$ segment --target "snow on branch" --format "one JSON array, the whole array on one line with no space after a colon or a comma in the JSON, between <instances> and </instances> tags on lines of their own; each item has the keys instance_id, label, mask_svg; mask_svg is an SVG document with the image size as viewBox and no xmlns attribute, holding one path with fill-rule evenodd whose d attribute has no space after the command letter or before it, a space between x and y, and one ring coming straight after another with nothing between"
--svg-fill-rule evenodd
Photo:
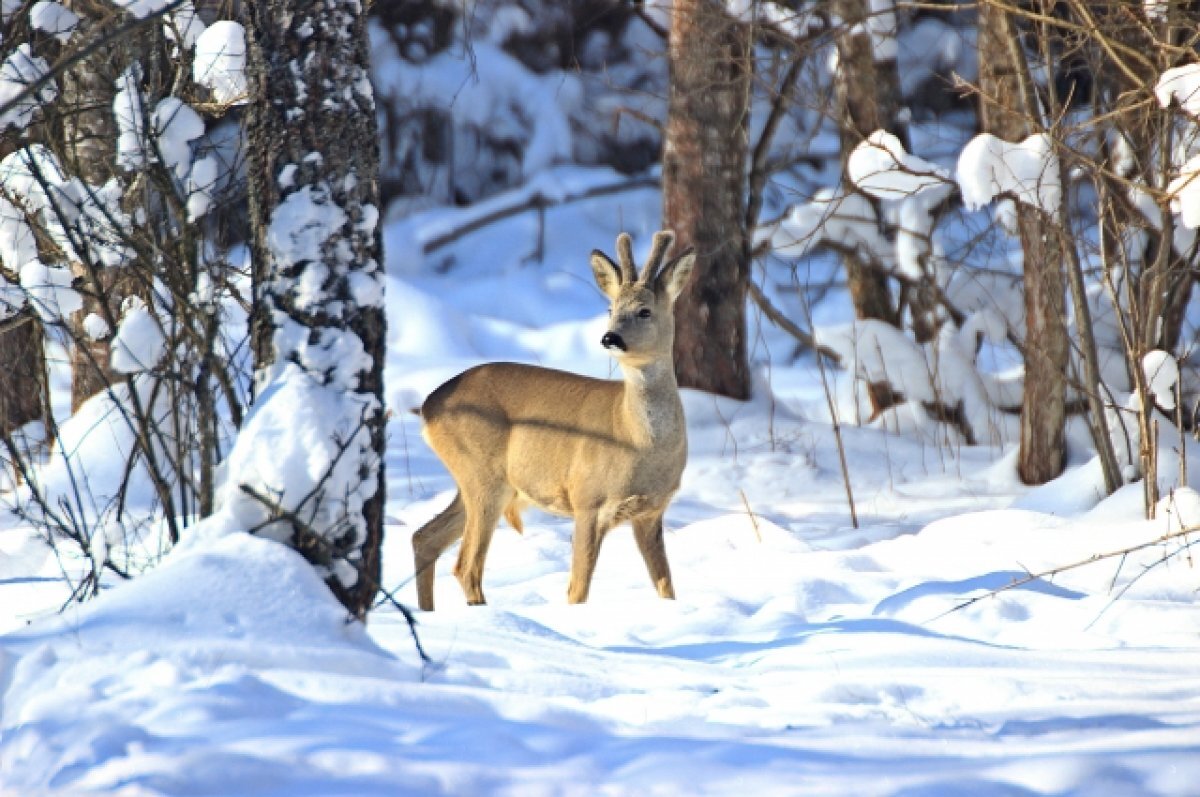
<instances>
[{"instance_id":1,"label":"snow on branch","mask_svg":"<svg viewBox=\"0 0 1200 797\"><path fill-rule=\"evenodd\" d=\"M38 217L54 244L75 261L109 267L123 266L134 255L127 243L125 230L131 227L130 216L121 209L122 188L115 180L100 186L90 186L77 177L68 175L54 154L42 144L35 144L12 153L0 161L0 183L10 198L20 202L29 213Z\"/></svg>"},{"instance_id":2,"label":"snow on branch","mask_svg":"<svg viewBox=\"0 0 1200 797\"><path fill-rule=\"evenodd\" d=\"M861 190L881 200L902 200L928 190L949 190L953 185L949 173L941 167L907 152L897 137L883 130L877 130L852 151L847 162L847 174L852 182Z\"/></svg>"},{"instance_id":3,"label":"snow on branch","mask_svg":"<svg viewBox=\"0 0 1200 797\"><path fill-rule=\"evenodd\" d=\"M860 190L882 201L896 203L899 222L895 250L896 265L901 275L916 281L931 271L927 260L935 253L932 238L936 210L952 193L955 186L946 170L906 151L897 137L883 130L877 130L851 152L847 164L847 176Z\"/></svg>"},{"instance_id":4,"label":"snow on branch","mask_svg":"<svg viewBox=\"0 0 1200 797\"><path fill-rule=\"evenodd\" d=\"M11 126L23 131L32 121L34 114L40 105L53 101L57 94L57 88L49 77L50 71L46 61L42 58L34 55L30 44L22 43L11 53L0 67L0 133Z\"/></svg>"},{"instance_id":5,"label":"snow on branch","mask_svg":"<svg viewBox=\"0 0 1200 797\"><path fill-rule=\"evenodd\" d=\"M248 85L245 73L247 49L244 27L235 21L221 20L208 27L196 39L193 66L193 78L195 82L208 88L217 102L224 104L245 104L248 99Z\"/></svg>"},{"instance_id":6,"label":"snow on branch","mask_svg":"<svg viewBox=\"0 0 1200 797\"><path fill-rule=\"evenodd\" d=\"M1176 101L1185 113L1200 120L1200 62L1165 70L1155 85L1155 95L1162 108L1168 108ZM1178 175L1169 183L1167 190L1170 200L1171 210L1178 215L1185 228L1194 229L1200 227L1200 173L1200 155L1194 155L1180 167Z\"/></svg>"},{"instance_id":7,"label":"snow on branch","mask_svg":"<svg viewBox=\"0 0 1200 797\"><path fill-rule=\"evenodd\" d=\"M1200 154L1189 159L1180 169L1180 174L1171 181L1167 188L1172 212L1178 214L1183 225L1190 230L1200 227L1200 178Z\"/></svg>"},{"instance_id":8,"label":"snow on branch","mask_svg":"<svg viewBox=\"0 0 1200 797\"><path fill-rule=\"evenodd\" d=\"M33 5L30 11L30 23L33 29L52 35L61 43L66 43L78 26L79 17L60 3L43 1Z\"/></svg>"},{"instance_id":9,"label":"snow on branch","mask_svg":"<svg viewBox=\"0 0 1200 797\"><path fill-rule=\"evenodd\" d=\"M773 248L788 256L803 257L822 245L881 261L881 265L890 271L892 246L880 228L876 212L867 198L858 193L844 193L834 188L825 188L816 192L811 201L793 207L785 217L774 225L758 229L756 247L763 237L769 239Z\"/></svg>"},{"instance_id":10,"label":"snow on branch","mask_svg":"<svg viewBox=\"0 0 1200 797\"><path fill-rule=\"evenodd\" d=\"M958 160L956 177L965 204L973 211L1001 197L1008 197L1052 215L1058 212L1062 191L1058 158L1054 152L1051 137L1045 134L1035 134L1018 143L1011 143L986 133L975 136L964 148Z\"/></svg>"},{"instance_id":11,"label":"snow on branch","mask_svg":"<svg viewBox=\"0 0 1200 797\"><path fill-rule=\"evenodd\" d=\"M1169 69L1162 73L1155 86L1155 94L1160 105L1164 108L1169 107L1173 100L1178 102L1181 108L1190 115L1200 118L1200 62Z\"/></svg>"}]
</instances>

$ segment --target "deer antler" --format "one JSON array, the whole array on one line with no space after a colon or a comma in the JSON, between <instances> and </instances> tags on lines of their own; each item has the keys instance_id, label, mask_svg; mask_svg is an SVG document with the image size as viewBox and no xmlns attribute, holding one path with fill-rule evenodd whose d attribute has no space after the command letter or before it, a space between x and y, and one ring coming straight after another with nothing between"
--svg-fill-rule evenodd
<instances>
[{"instance_id":1,"label":"deer antler","mask_svg":"<svg viewBox=\"0 0 1200 797\"><path fill-rule=\"evenodd\" d=\"M622 282L629 284L635 282L637 278L636 269L633 259L632 250L632 241L631 237L628 233L622 232L617 236L617 249L618 259L622 277Z\"/></svg>"},{"instance_id":2,"label":"deer antler","mask_svg":"<svg viewBox=\"0 0 1200 797\"><path fill-rule=\"evenodd\" d=\"M668 230L664 230L654 234L651 251L642 272L640 279L641 284L651 284L662 264L665 256L673 244L674 240L674 233Z\"/></svg>"}]
</instances>

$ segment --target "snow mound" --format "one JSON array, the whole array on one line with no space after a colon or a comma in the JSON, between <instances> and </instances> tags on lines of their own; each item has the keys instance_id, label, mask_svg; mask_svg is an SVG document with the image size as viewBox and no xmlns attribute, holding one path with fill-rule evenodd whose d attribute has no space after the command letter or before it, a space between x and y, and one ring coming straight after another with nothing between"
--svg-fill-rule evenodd
<instances>
[{"instance_id":1,"label":"snow mound","mask_svg":"<svg viewBox=\"0 0 1200 797\"><path fill-rule=\"evenodd\" d=\"M370 641L360 623L347 623L346 614L305 560L284 546L237 532L214 539L201 531L206 543L180 548L156 569L61 617L6 638L6 652L25 654L14 664L0 660L7 672L0 729L0 783L20 794L114 793L133 779L153 788L136 793L177 793L181 783L222 782L232 772L250 773L246 767L258 751L238 752L238 738L252 738L265 721L288 722L296 729L306 724L294 691L304 689L312 696L371 677L383 683L411 680L411 673ZM193 763L162 768L165 750L184 757ZM311 723L329 727L337 712L322 712L318 699L309 710L326 716Z\"/></svg>"}]
</instances>

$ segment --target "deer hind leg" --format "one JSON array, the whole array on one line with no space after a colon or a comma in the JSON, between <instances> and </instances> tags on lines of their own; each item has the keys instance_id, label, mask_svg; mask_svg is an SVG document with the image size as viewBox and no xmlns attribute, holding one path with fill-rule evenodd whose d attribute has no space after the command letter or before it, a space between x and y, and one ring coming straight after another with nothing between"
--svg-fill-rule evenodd
<instances>
[{"instance_id":1,"label":"deer hind leg","mask_svg":"<svg viewBox=\"0 0 1200 797\"><path fill-rule=\"evenodd\" d=\"M466 509L466 523L462 544L454 572L463 590L469 605L481 605L486 603L482 587L483 571L491 539L502 513L514 495L508 487L501 491L488 493L482 490L473 490L464 494Z\"/></svg>"},{"instance_id":2,"label":"deer hind leg","mask_svg":"<svg viewBox=\"0 0 1200 797\"><path fill-rule=\"evenodd\" d=\"M579 513L575 517L575 528L573 538L573 553L568 588L568 603L573 604L586 602L603 538L603 531L600 527L596 513Z\"/></svg>"},{"instance_id":3,"label":"deer hind leg","mask_svg":"<svg viewBox=\"0 0 1200 797\"><path fill-rule=\"evenodd\" d=\"M667 599L674 599L675 595L663 538L662 512L651 515L647 515L634 519L633 526L635 540L644 560L651 579L660 597Z\"/></svg>"},{"instance_id":4,"label":"deer hind leg","mask_svg":"<svg viewBox=\"0 0 1200 797\"><path fill-rule=\"evenodd\" d=\"M434 611L434 582L436 561L445 550L463 535L466 517L461 493L457 493L449 506L414 534L412 540L419 607L425 611Z\"/></svg>"}]
</instances>

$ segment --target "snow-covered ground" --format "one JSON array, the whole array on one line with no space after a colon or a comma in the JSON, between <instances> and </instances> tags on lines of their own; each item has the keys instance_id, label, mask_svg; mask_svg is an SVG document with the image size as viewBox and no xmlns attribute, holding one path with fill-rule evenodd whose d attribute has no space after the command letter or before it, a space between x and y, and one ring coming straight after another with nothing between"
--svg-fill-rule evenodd
<instances>
[{"instance_id":1,"label":"snow-covered ground","mask_svg":"<svg viewBox=\"0 0 1200 797\"><path fill-rule=\"evenodd\" d=\"M501 527L494 540L485 579L490 606L467 608L452 574L453 549L439 562L436 613L420 616L419 636L433 663L422 665L400 613L383 605L364 628L349 623L307 563L269 540L199 532L148 574L56 615L64 596L58 561L12 521L0 530L0 780L3 795L704 795L1165 795L1200 795L1200 571L1179 539L1068 571L955 608L1025 575L1142 543L1200 520L1200 495L1183 489L1163 501L1157 522L1144 521L1136 485L1098 504L1085 451L1076 452L1065 479L1034 491L1017 484L1011 451L847 425L841 427L859 526L853 527L820 373L811 355L791 362L792 340L755 317L756 399L743 404L686 393L691 454L682 489L668 514L667 546L679 600L657 599L627 528L612 532L602 552L588 605L565 605L570 523L530 513L523 536ZM388 224L390 347L386 390L391 409L385 584L401 603L416 605L409 537L450 500L453 483L422 440L412 408L443 379L478 361L514 358L606 377L616 372L600 345L606 304L592 284L586 256L595 246L610 251L619 229L633 232L640 260L657 223L658 195L642 189L551 209L517 216L422 256L421 246L465 218L446 210ZM561 169L564 194L604 175ZM840 375L833 383L844 420L853 414L849 383ZM837 317L836 291L818 315Z\"/></svg>"}]
</instances>

